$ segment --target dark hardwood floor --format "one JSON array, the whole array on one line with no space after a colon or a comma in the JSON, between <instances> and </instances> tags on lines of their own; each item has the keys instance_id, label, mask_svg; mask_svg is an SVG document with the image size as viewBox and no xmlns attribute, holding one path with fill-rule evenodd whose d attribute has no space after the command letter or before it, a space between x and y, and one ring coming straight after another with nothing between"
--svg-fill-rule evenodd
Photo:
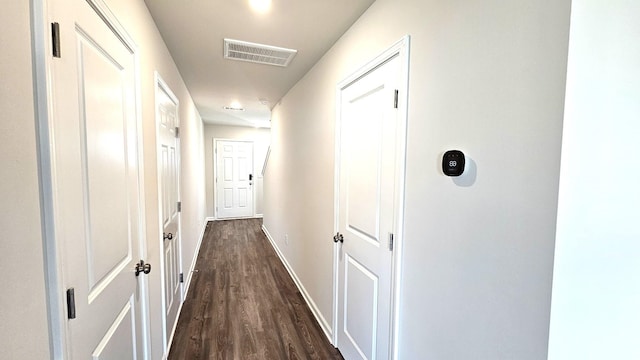
<instances>
[{"instance_id":1,"label":"dark hardwood floor","mask_svg":"<svg viewBox=\"0 0 640 360\"><path fill-rule=\"evenodd\" d=\"M262 219L218 221L208 223L187 297L180 316L168 360L222 359L255 360L284 359L342 359L340 353L330 344L289 275L261 230Z\"/></svg>"}]
</instances>

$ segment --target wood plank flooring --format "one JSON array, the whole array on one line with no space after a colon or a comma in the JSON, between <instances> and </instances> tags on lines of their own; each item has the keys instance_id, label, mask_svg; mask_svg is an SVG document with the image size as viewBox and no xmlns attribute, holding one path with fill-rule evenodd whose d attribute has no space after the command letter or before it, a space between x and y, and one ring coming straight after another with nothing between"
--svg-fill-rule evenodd
<instances>
[{"instance_id":1,"label":"wood plank flooring","mask_svg":"<svg viewBox=\"0 0 640 360\"><path fill-rule=\"evenodd\" d=\"M343 359L338 350L330 344L283 265L261 230L261 219L208 222L188 294L182 309L168 359L173 360L223 359L236 360L254 359L258 360L303 359Z\"/></svg>"}]
</instances>

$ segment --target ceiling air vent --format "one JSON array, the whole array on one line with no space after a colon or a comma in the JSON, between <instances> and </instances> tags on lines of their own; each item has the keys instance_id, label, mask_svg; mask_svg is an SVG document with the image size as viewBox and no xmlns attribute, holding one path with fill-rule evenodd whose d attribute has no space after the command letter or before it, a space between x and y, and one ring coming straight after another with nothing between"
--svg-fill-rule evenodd
<instances>
[{"instance_id":1,"label":"ceiling air vent","mask_svg":"<svg viewBox=\"0 0 640 360\"><path fill-rule=\"evenodd\" d=\"M228 39L224 39L224 58L229 59L264 64L279 66L284 67L288 66L291 61L298 51L290 49L241 41Z\"/></svg>"}]
</instances>

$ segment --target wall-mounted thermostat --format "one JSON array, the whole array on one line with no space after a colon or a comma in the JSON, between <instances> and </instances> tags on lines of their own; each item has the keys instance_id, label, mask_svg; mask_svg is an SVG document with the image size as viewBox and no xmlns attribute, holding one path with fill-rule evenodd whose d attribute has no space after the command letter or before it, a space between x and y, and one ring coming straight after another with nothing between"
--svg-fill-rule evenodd
<instances>
[{"instance_id":1,"label":"wall-mounted thermostat","mask_svg":"<svg viewBox=\"0 0 640 360\"><path fill-rule=\"evenodd\" d=\"M465 166L465 155L461 151L457 150L450 150L445 152L443 156L442 167L443 173L448 176L460 176L464 172Z\"/></svg>"}]
</instances>

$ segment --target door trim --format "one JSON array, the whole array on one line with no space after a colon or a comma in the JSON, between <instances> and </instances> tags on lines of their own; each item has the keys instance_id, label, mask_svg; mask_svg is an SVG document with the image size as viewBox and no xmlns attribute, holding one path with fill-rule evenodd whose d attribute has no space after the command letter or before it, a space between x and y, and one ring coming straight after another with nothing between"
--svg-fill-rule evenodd
<instances>
[{"instance_id":1,"label":"door trim","mask_svg":"<svg viewBox=\"0 0 640 360\"><path fill-rule=\"evenodd\" d=\"M399 119L397 135L397 153L396 157L394 206L396 215L394 219L394 247L392 258L391 290L392 294L391 307L391 325L389 342L391 351L391 359L398 359L398 346L400 293L404 231L404 219L407 141L409 75L410 55L410 36L406 35L383 52L337 84L336 91L335 150L334 173L334 233L338 232L340 198L339 200L340 177L341 142L341 91L359 79L394 57L399 55L401 62L401 76L399 84L398 113ZM334 345L338 343L339 265L339 245L334 244L333 269L333 318L332 341Z\"/></svg>"},{"instance_id":2,"label":"door trim","mask_svg":"<svg viewBox=\"0 0 640 360\"><path fill-rule=\"evenodd\" d=\"M34 111L36 126L37 162L38 171L41 225L43 252L50 354L52 358L59 359L69 358L67 319L64 283L62 277L63 271L62 254L63 240L59 241L56 236L55 219L56 207L53 195L55 191L55 173L53 136L51 132L55 118L52 81L53 63L51 43L51 22L56 21L52 8L53 0L31 0L30 18L32 37L32 67L34 94ZM146 228L144 222L146 214L144 183L144 170L142 112L141 101L140 58L137 44L118 20L104 0L86 0L88 4L112 29L133 54L135 76L135 106L137 147L136 151L139 167L137 176L138 190L139 215L142 222L139 227L139 235L142 240L139 244L140 256L147 259ZM150 336L148 284L145 276L139 279L141 289L140 301L142 321L141 336L144 358L150 358Z\"/></svg>"},{"instance_id":3,"label":"door trim","mask_svg":"<svg viewBox=\"0 0 640 360\"><path fill-rule=\"evenodd\" d=\"M66 318L61 263L58 242L55 236L54 205L53 195L54 187L53 175L51 129L51 124L53 111L50 77L52 67L50 53L51 55L50 11L49 0L31 0L32 57L33 61L32 69L34 85L35 118L36 124L38 175L42 240L43 241L46 295L48 320L49 346L52 358L63 359L68 357L66 329Z\"/></svg>"},{"instance_id":4,"label":"door trim","mask_svg":"<svg viewBox=\"0 0 640 360\"><path fill-rule=\"evenodd\" d=\"M166 268L164 260L164 241L163 236L164 228L162 214L162 205L159 201L158 216L158 226L159 230L157 239L161 253L159 258L161 277L161 284L160 284L162 296L161 302L162 314L162 336L164 357L168 356L168 352L171 345L177 324L167 324L166 303L166 291L165 284ZM165 92L176 106L177 119L178 127L180 127L180 104L179 100L161 76L158 71L154 71L154 106L155 128L155 135L156 141L160 138L159 128L160 124L160 119L158 116L158 93L161 91ZM183 273L182 254L181 212L178 212L178 227L177 232L178 246L177 244L178 272ZM158 199L162 199L161 177L161 154L157 142L156 145L156 159L157 193ZM185 295L184 283L180 283L180 296L176 320L178 319L184 301ZM178 171L180 171L181 165L181 153L180 149L181 145L180 136L177 137L177 152ZM181 172L177 175L178 201L181 201ZM167 329L172 326L171 333L167 337Z\"/></svg>"},{"instance_id":5,"label":"door trim","mask_svg":"<svg viewBox=\"0 0 640 360\"><path fill-rule=\"evenodd\" d=\"M255 171L255 141L252 139L237 139L217 138L213 138L213 147L212 151L213 163L213 213L214 215L213 220L232 220L237 218L227 218L221 219L218 217L217 202L217 180L218 165L216 149L217 149L217 141L240 142L252 143L252 171ZM256 218L256 186L252 186L251 192L252 194L252 215L248 218ZM239 219L246 219L246 217L238 218ZM254 178L255 179L256 174L253 174Z\"/></svg>"}]
</instances>

